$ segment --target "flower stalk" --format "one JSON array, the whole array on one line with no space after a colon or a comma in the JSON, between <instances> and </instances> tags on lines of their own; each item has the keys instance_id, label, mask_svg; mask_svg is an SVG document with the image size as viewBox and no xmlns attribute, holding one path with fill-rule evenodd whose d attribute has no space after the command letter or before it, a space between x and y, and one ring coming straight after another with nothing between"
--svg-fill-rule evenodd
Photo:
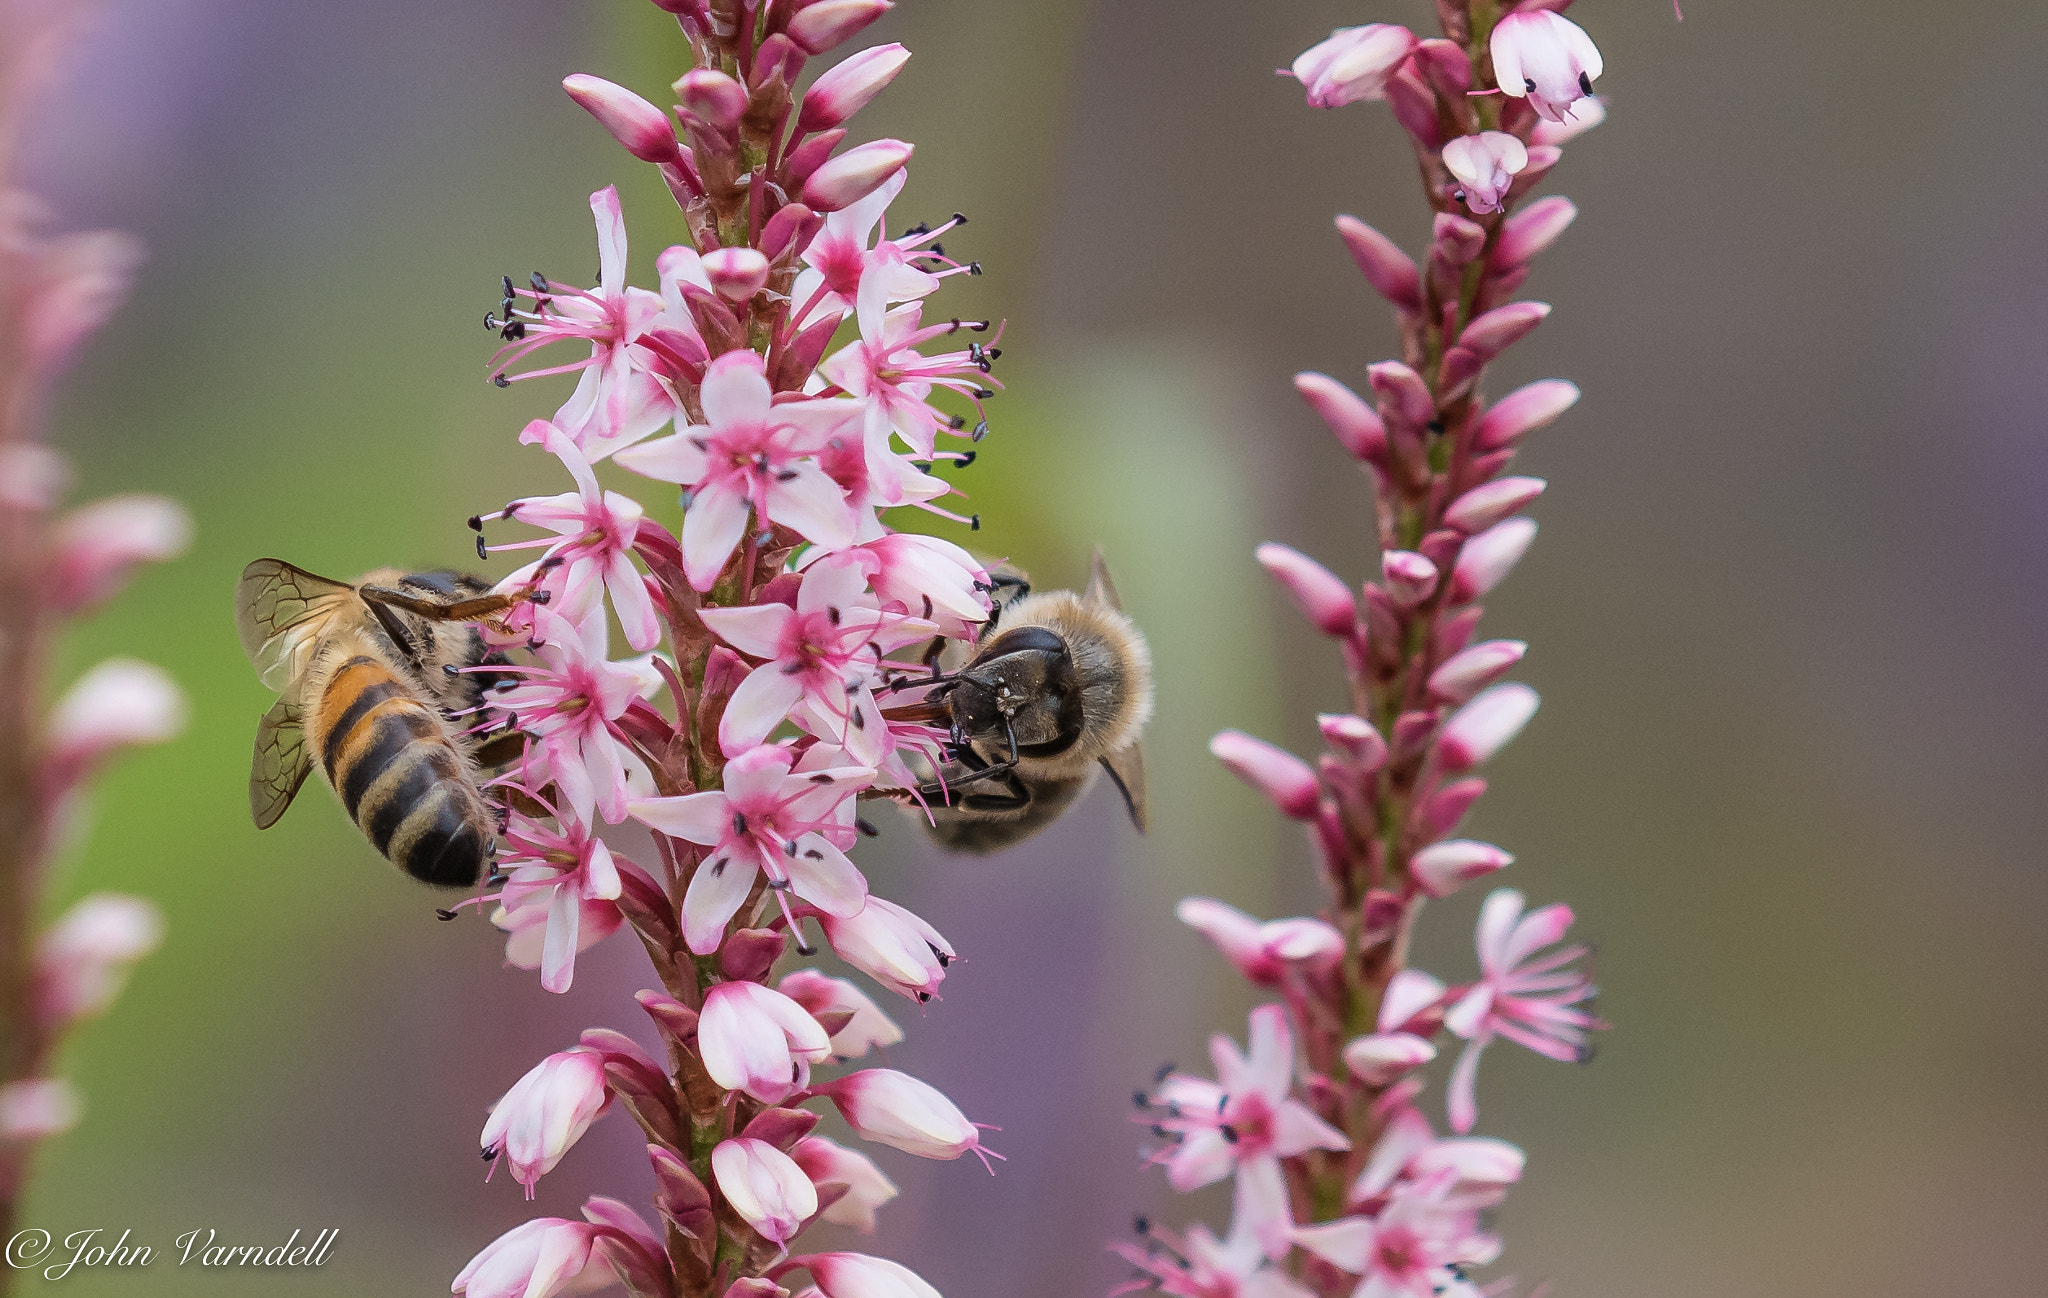
<instances>
[{"instance_id":1,"label":"flower stalk","mask_svg":"<svg viewBox=\"0 0 2048 1298\"><path fill-rule=\"evenodd\" d=\"M1564 198L1530 199L1572 135L1598 121L1599 50L1551 1L1437 0L1440 34L1424 38L1387 23L1339 30L1291 67L1314 108L1383 100L1410 140L1433 219L1430 245L1419 260L1356 218L1338 217L1338 232L1367 282L1395 309L1402 356L1366 366L1366 395L1327 374L1297 375L1296 386L1366 475L1378 523L1379 572L1356 592L1317 560L1275 544L1258 555L1308 621L1337 644L1347 671L1349 711L1319 718L1326 749L1311 762L1234 731L1216 737L1215 755L1285 816L1304 824L1329 901L1319 916L1262 923L1212 899L1188 899L1180 912L1254 983L1282 999L1253 1012L1248 1057L1227 1036L1214 1039L1215 1081L1171 1071L1136 1098L1175 1189L1235 1179L1235 1222L1222 1241L1202 1227L1177 1235L1140 1222L1140 1240L1117 1248L1138 1270L1130 1285L1193 1298L1478 1294L1467 1270L1492 1263L1502 1245L1480 1222L1522 1172L1519 1149L1475 1135L1477 1072L1484 1047L1500 1037L1562 1061L1588 1057L1593 988L1578 946L1560 946L1573 914L1557 904L1525 913L1520 893L1500 889L1486 900L1477 929L1478 977L1454 986L1409 965L1410 939L1425 903L1510 865L1507 851L1452 835L1487 785L1476 772L1522 730L1538 706L1534 690L1505 680L1528 649L1521 641L1475 641L1484 600L1534 541L1535 523L1519 512L1543 492L1541 479L1506 475L1524 437L1568 409L1578 391L1560 380L1534 384L1490 402L1481 387L1489 365L1548 316L1547 305L1515 300L1535 258L1576 214ZM1461 1044L1446 1087L1450 1136L1438 1136L1420 1106L1425 1072L1448 1039Z\"/></svg>"}]
</instances>

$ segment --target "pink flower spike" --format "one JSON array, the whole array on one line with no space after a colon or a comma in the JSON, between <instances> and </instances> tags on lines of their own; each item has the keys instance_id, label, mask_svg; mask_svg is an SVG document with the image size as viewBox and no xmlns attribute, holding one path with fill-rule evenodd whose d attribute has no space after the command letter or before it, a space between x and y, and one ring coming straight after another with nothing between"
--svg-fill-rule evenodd
<instances>
[{"instance_id":1,"label":"pink flower spike","mask_svg":"<svg viewBox=\"0 0 2048 1298\"><path fill-rule=\"evenodd\" d=\"M1385 235L1360 220L1347 215L1340 215L1334 220L1338 230L1360 270L1373 288L1399 310L1411 314L1420 310L1421 298L1420 273L1413 260Z\"/></svg>"},{"instance_id":2,"label":"pink flower spike","mask_svg":"<svg viewBox=\"0 0 2048 1298\"><path fill-rule=\"evenodd\" d=\"M1446 142L1442 151L1444 166L1463 188L1459 195L1475 215L1502 211L1502 200L1514 178L1528 163L1528 153L1522 141L1516 137L1499 131L1486 131L1476 135L1461 136Z\"/></svg>"},{"instance_id":3,"label":"pink flower spike","mask_svg":"<svg viewBox=\"0 0 2048 1298\"><path fill-rule=\"evenodd\" d=\"M1532 203L1508 219L1502 227L1493 255L1496 266L1513 267L1526 265L1555 242L1576 218L1577 208L1570 200L1561 196L1550 196Z\"/></svg>"},{"instance_id":4,"label":"pink flower spike","mask_svg":"<svg viewBox=\"0 0 2048 1298\"><path fill-rule=\"evenodd\" d=\"M563 89L637 159L653 163L667 163L676 161L679 146L666 114L654 105L631 91L601 78L585 74L573 74L562 80Z\"/></svg>"},{"instance_id":5,"label":"pink flower spike","mask_svg":"<svg viewBox=\"0 0 2048 1298\"><path fill-rule=\"evenodd\" d=\"M1536 953L1562 939L1574 918L1569 907L1554 904L1523 915L1524 899L1519 892L1503 889L1490 894L1482 908L1475 937L1482 977L1445 1013L1445 1027L1469 1042L1454 1069L1449 1091L1449 1108L1453 1129L1467 1133L1476 1121L1475 1080L1480 1053L1498 1035L1547 1057L1565 1062L1585 1062L1590 1056L1589 1033L1606 1025L1578 1005L1595 995L1590 977L1582 970L1564 968L1586 953L1583 946L1571 946L1540 956Z\"/></svg>"},{"instance_id":6,"label":"pink flower spike","mask_svg":"<svg viewBox=\"0 0 2048 1298\"><path fill-rule=\"evenodd\" d=\"M1278 580L1304 616L1326 634L1341 638L1354 637L1358 631L1358 613L1355 599L1346 583L1313 559L1287 546L1267 542L1257 548L1256 557L1271 575Z\"/></svg>"},{"instance_id":7,"label":"pink flower spike","mask_svg":"<svg viewBox=\"0 0 2048 1298\"><path fill-rule=\"evenodd\" d=\"M84 1104L76 1089L68 1081L52 1078L17 1080L0 1087L0 1141L18 1145L48 1139L70 1130L83 1114Z\"/></svg>"},{"instance_id":8,"label":"pink flower spike","mask_svg":"<svg viewBox=\"0 0 2048 1298\"><path fill-rule=\"evenodd\" d=\"M931 1086L907 1074L889 1069L869 1069L849 1074L817 1089L817 1093L829 1097L859 1136L930 1160L953 1160L971 1151L985 1159L999 1156L981 1147L979 1131L948 1098Z\"/></svg>"},{"instance_id":9,"label":"pink flower spike","mask_svg":"<svg viewBox=\"0 0 2048 1298\"><path fill-rule=\"evenodd\" d=\"M713 1175L726 1202L758 1233L786 1252L788 1243L819 1209L816 1189L802 1168L784 1152L759 1139L737 1138L721 1141L711 1153Z\"/></svg>"},{"instance_id":10,"label":"pink flower spike","mask_svg":"<svg viewBox=\"0 0 2048 1298\"><path fill-rule=\"evenodd\" d=\"M847 58L819 77L804 94L796 128L799 135L840 126L873 99L900 71L910 57L910 51L900 44L892 43L864 50Z\"/></svg>"},{"instance_id":11,"label":"pink flower spike","mask_svg":"<svg viewBox=\"0 0 2048 1298\"><path fill-rule=\"evenodd\" d=\"M698 1046L707 1074L722 1088L742 1091L765 1104L776 1105L809 1085L809 1067L831 1057L828 1035L803 1007L783 994L751 982L718 983L707 992L699 1018Z\"/></svg>"},{"instance_id":12,"label":"pink flower spike","mask_svg":"<svg viewBox=\"0 0 2048 1298\"><path fill-rule=\"evenodd\" d=\"M791 40L809 56L822 54L849 39L893 7L891 0L819 0L802 8L790 21L786 30Z\"/></svg>"},{"instance_id":13,"label":"pink flower spike","mask_svg":"<svg viewBox=\"0 0 2048 1298\"><path fill-rule=\"evenodd\" d=\"M1583 29L1551 10L1522 10L1500 19L1491 33L1490 48L1499 89L1512 97L1526 97L1541 119L1562 124L1574 118L1573 106L1594 95L1592 83L1602 74L1603 64L1599 50Z\"/></svg>"},{"instance_id":14,"label":"pink flower spike","mask_svg":"<svg viewBox=\"0 0 2048 1298\"><path fill-rule=\"evenodd\" d=\"M930 1001L945 976L946 967L957 955L944 938L924 920L892 902L870 895L864 908L851 916L822 915L819 920L829 942L841 959L891 989L921 1002Z\"/></svg>"},{"instance_id":15,"label":"pink flower spike","mask_svg":"<svg viewBox=\"0 0 2048 1298\"><path fill-rule=\"evenodd\" d=\"M748 91L739 81L715 69L699 68L686 73L674 86L682 108L705 126L718 133L728 135L734 131L745 112L748 101Z\"/></svg>"},{"instance_id":16,"label":"pink flower spike","mask_svg":"<svg viewBox=\"0 0 2048 1298\"><path fill-rule=\"evenodd\" d=\"M480 1136L484 1156L493 1168L501 1157L509 1161L514 1179L525 1187L527 1200L534 1199L534 1187L541 1176L552 1170L609 1104L603 1057L596 1051L579 1048L549 1056L527 1073L494 1105Z\"/></svg>"},{"instance_id":17,"label":"pink flower spike","mask_svg":"<svg viewBox=\"0 0 2048 1298\"><path fill-rule=\"evenodd\" d=\"M1469 840L1446 840L1426 846L1412 856L1409 863L1410 874L1432 896L1440 898L1451 895L1465 884L1512 864L1512 855L1493 845Z\"/></svg>"},{"instance_id":18,"label":"pink flower spike","mask_svg":"<svg viewBox=\"0 0 2048 1298\"><path fill-rule=\"evenodd\" d=\"M804 182L801 200L816 211L829 213L845 207L870 194L905 167L915 147L900 140L884 139L861 145L827 161Z\"/></svg>"},{"instance_id":19,"label":"pink flower spike","mask_svg":"<svg viewBox=\"0 0 2048 1298\"><path fill-rule=\"evenodd\" d=\"M1292 965L1314 970L1326 969L1343 956L1343 938L1334 928L1319 919L1301 918L1263 923L1229 905L1209 898L1191 897L1181 900L1175 912L1181 921L1209 938L1245 977L1260 987L1280 987Z\"/></svg>"},{"instance_id":20,"label":"pink flower spike","mask_svg":"<svg viewBox=\"0 0 2048 1298\"><path fill-rule=\"evenodd\" d=\"M1541 494L1547 486L1546 480L1530 477L1506 477L1493 480L1472 489L1452 502L1445 514L1445 524L1469 535L1483 531L1518 512Z\"/></svg>"},{"instance_id":21,"label":"pink flower spike","mask_svg":"<svg viewBox=\"0 0 2048 1298\"><path fill-rule=\"evenodd\" d=\"M1439 578L1437 566L1421 554L1404 551L1391 551L1382 556L1383 575L1389 595L1402 607L1412 607L1427 599L1436 589Z\"/></svg>"},{"instance_id":22,"label":"pink flower spike","mask_svg":"<svg viewBox=\"0 0 2048 1298\"><path fill-rule=\"evenodd\" d=\"M810 1271L824 1298L940 1298L938 1292L909 1269L893 1261L852 1252L806 1255L793 1260L791 1266L801 1265Z\"/></svg>"},{"instance_id":23,"label":"pink flower spike","mask_svg":"<svg viewBox=\"0 0 2048 1298\"><path fill-rule=\"evenodd\" d=\"M1548 425L1574 405L1581 394L1575 384L1561 380L1545 380L1527 385L1509 394L1485 412L1475 432L1475 441L1481 451L1491 451L1514 445L1527 433Z\"/></svg>"},{"instance_id":24,"label":"pink flower spike","mask_svg":"<svg viewBox=\"0 0 2048 1298\"><path fill-rule=\"evenodd\" d=\"M1445 725L1436 746L1440 764L1445 771L1456 775L1488 761L1523 729L1538 708L1537 692L1522 684L1506 684L1490 687L1462 707Z\"/></svg>"},{"instance_id":25,"label":"pink flower spike","mask_svg":"<svg viewBox=\"0 0 2048 1298\"><path fill-rule=\"evenodd\" d=\"M830 977L811 969L799 969L783 977L777 988L822 1022L830 1016L845 1016L844 1025L831 1032L830 1042L835 1060L863 1057L872 1047L893 1045L905 1039L901 1028L862 991L848 980Z\"/></svg>"},{"instance_id":26,"label":"pink flower spike","mask_svg":"<svg viewBox=\"0 0 2048 1298\"><path fill-rule=\"evenodd\" d=\"M1465 604L1484 596L1497 586L1523 557L1537 534L1537 523L1525 517L1516 517L1505 521L1469 539L1461 549L1453 574L1451 600L1453 604Z\"/></svg>"},{"instance_id":27,"label":"pink flower spike","mask_svg":"<svg viewBox=\"0 0 2048 1298\"><path fill-rule=\"evenodd\" d=\"M1304 85L1308 106L1322 108L1385 98L1385 81L1410 55L1418 41L1411 31L1399 25L1374 23L1357 27L1336 29L1331 36L1298 56L1288 73Z\"/></svg>"},{"instance_id":28,"label":"pink flower spike","mask_svg":"<svg viewBox=\"0 0 2048 1298\"><path fill-rule=\"evenodd\" d=\"M1530 142L1532 146L1554 147L1563 145L1603 122L1607 115L1605 102L1597 96L1582 98L1574 107L1571 119L1561 122L1539 121L1531 133Z\"/></svg>"},{"instance_id":29,"label":"pink flower spike","mask_svg":"<svg viewBox=\"0 0 2048 1298\"><path fill-rule=\"evenodd\" d=\"M824 1137L810 1136L797 1143L790 1155L825 1197L836 1188L843 1192L829 1201L820 1214L822 1220L870 1234L875 1230L877 1208L898 1196L897 1186L866 1156Z\"/></svg>"},{"instance_id":30,"label":"pink flower spike","mask_svg":"<svg viewBox=\"0 0 2048 1298\"><path fill-rule=\"evenodd\" d=\"M183 728L186 710L182 694L162 669L136 660L116 658L101 663L78 680L60 698L49 716L44 776L57 789L69 788L115 751L128 747L166 742Z\"/></svg>"},{"instance_id":31,"label":"pink flower spike","mask_svg":"<svg viewBox=\"0 0 2048 1298\"><path fill-rule=\"evenodd\" d=\"M1349 388L1326 375L1310 372L1296 374L1294 382L1297 390L1329 427L1345 450L1356 460L1384 469L1387 461L1387 442L1385 428L1377 413Z\"/></svg>"},{"instance_id":32,"label":"pink flower spike","mask_svg":"<svg viewBox=\"0 0 2048 1298\"><path fill-rule=\"evenodd\" d=\"M754 248L734 247L718 249L702 256L701 264L715 291L730 302L744 303L765 287L770 269L767 258Z\"/></svg>"},{"instance_id":33,"label":"pink flower spike","mask_svg":"<svg viewBox=\"0 0 2048 1298\"><path fill-rule=\"evenodd\" d=\"M1383 1033L1357 1037L1344 1048L1343 1057L1351 1071L1369 1086L1384 1087L1434 1059L1437 1052L1434 1046L1422 1038L1405 1033Z\"/></svg>"},{"instance_id":34,"label":"pink flower spike","mask_svg":"<svg viewBox=\"0 0 2048 1298\"><path fill-rule=\"evenodd\" d=\"M155 950L162 940L163 921L156 907L141 898L104 892L90 895L72 906L38 941L35 962L35 1000L38 1022L53 1032L79 1020L98 1015L110 1006L125 980L128 967Z\"/></svg>"},{"instance_id":35,"label":"pink flower spike","mask_svg":"<svg viewBox=\"0 0 2048 1298\"><path fill-rule=\"evenodd\" d=\"M183 553L191 541L191 517L181 505L160 496L124 495L103 499L70 512L55 525L51 539L55 565L45 578L53 608L70 615L96 606L120 591L137 564L169 560Z\"/></svg>"},{"instance_id":36,"label":"pink flower spike","mask_svg":"<svg viewBox=\"0 0 2048 1298\"><path fill-rule=\"evenodd\" d=\"M1314 769L1291 753L1239 731L1226 730L1213 737L1210 746L1212 754L1248 785L1271 800L1283 813L1297 820L1307 821L1314 818L1319 802L1320 786Z\"/></svg>"},{"instance_id":37,"label":"pink flower spike","mask_svg":"<svg viewBox=\"0 0 2048 1298\"><path fill-rule=\"evenodd\" d=\"M1480 690L1498 680L1522 660L1527 650L1526 642L1497 640L1469 647L1445 661L1428 679L1428 692L1434 701L1452 704L1463 704Z\"/></svg>"}]
</instances>

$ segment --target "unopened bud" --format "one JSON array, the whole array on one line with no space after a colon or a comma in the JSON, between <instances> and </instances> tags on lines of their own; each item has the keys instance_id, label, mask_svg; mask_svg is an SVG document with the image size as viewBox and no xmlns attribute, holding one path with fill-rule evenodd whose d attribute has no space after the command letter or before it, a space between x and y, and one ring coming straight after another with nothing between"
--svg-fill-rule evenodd
<instances>
[{"instance_id":1,"label":"unopened bud","mask_svg":"<svg viewBox=\"0 0 2048 1298\"><path fill-rule=\"evenodd\" d=\"M1353 636L1357 631L1357 606L1347 584L1313 559L1287 546L1267 542L1256 550L1257 559L1282 586L1305 617L1326 634L1342 638Z\"/></svg>"},{"instance_id":2,"label":"unopened bud","mask_svg":"<svg viewBox=\"0 0 2048 1298\"><path fill-rule=\"evenodd\" d=\"M1488 761L1521 731L1537 710L1539 699L1534 689L1522 684L1494 685L1463 706L1445 725L1438 742L1439 760L1446 771L1457 774Z\"/></svg>"},{"instance_id":3,"label":"unopened bud","mask_svg":"<svg viewBox=\"0 0 2048 1298\"><path fill-rule=\"evenodd\" d=\"M804 182L801 200L818 211L836 211L866 197L904 167L913 152L913 146L900 140L884 139L861 145L824 163Z\"/></svg>"},{"instance_id":4,"label":"unopened bud","mask_svg":"<svg viewBox=\"0 0 2048 1298\"><path fill-rule=\"evenodd\" d=\"M1227 730L1215 735L1210 744L1211 752L1245 783L1268 798L1285 814L1296 820L1308 821L1315 816L1321 787L1312 767L1291 753L1239 731Z\"/></svg>"},{"instance_id":5,"label":"unopened bud","mask_svg":"<svg viewBox=\"0 0 2048 1298\"><path fill-rule=\"evenodd\" d=\"M815 56L837 46L863 29L894 6L889 0L820 0L801 9L790 21L786 30L791 40L808 54Z\"/></svg>"},{"instance_id":6,"label":"unopened bud","mask_svg":"<svg viewBox=\"0 0 2048 1298\"><path fill-rule=\"evenodd\" d=\"M840 126L875 97L901 71L911 53L899 43L869 48L851 56L820 76L805 93L797 124L799 134Z\"/></svg>"},{"instance_id":7,"label":"unopened bud","mask_svg":"<svg viewBox=\"0 0 2048 1298\"><path fill-rule=\"evenodd\" d=\"M562 81L563 89L599 122L629 153L643 161L661 163L673 161L678 153L678 143L667 115L654 105L631 91L601 78L585 74L573 74Z\"/></svg>"}]
</instances>

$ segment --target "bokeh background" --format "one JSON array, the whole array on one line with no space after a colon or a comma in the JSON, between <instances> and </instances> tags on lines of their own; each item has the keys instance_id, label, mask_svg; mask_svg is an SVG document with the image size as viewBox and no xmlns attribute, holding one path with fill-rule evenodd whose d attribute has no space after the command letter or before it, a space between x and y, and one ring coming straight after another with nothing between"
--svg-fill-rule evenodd
<instances>
[{"instance_id":1,"label":"bokeh background","mask_svg":"<svg viewBox=\"0 0 2048 1298\"><path fill-rule=\"evenodd\" d=\"M1525 1145L1531 1173L1501 1213L1506 1271L1569 1296L2040 1294L2048 1258L2043 822L2048 264L2041 256L2048 13L2021 0L1837 5L1691 0L1682 26L1659 0L1585 0L1572 11L1604 47L1613 112L1553 177L1584 213L1529 286L1558 311L1491 383L1569 376L1587 395L1523 460L1547 479L1540 544L1492 604L1490 630L1533 643L1524 673L1546 700L1469 827L1519 854L1507 883L1578 907L1616 1028L1582 1070L1498 1048L1481 1078L1482 1128ZM267 701L235 646L228 593L243 562L272 552L324 573L464 562L464 515L556 480L513 435L566 389L486 387L484 314L500 272L590 273L589 190L620 180L640 273L678 229L672 206L556 88L581 69L654 93L682 70L680 40L647 4L552 0L114 0L47 121L36 175L71 224L135 229L154 250L135 296L71 380L57 429L89 495L136 488L178 495L197 515L199 544L75 634L67 669L122 650L166 663L192 695L190 732L109 777L58 889L145 892L168 912L170 939L65 1061L91 1103L86 1123L50 1148L25 1220L60 1233L97 1225L160 1245L195 1225L245 1243L338 1226L342 1242L322 1271L234 1277L170 1268L20 1281L29 1294L436 1294L477 1247L534 1210L569 1215L587 1192L643 1197L645 1168L625 1118L607 1117L526 1205L507 1177L483 1185L475 1140L486 1106L537 1058L597 1022L637 1032L638 953L617 942L587 955L569 996L546 997L477 920L437 924L429 897L380 864L318 790L259 838L243 802L249 736ZM951 310L1008 318L994 435L964 480L988 523L975 545L1066 583L1100 541L1157 654L1162 704L1149 741L1158 828L1138 841L1106 792L1028 848L990 862L937 858L900 822L861 858L879 891L928 914L968 956L892 1057L1002 1129L1000 1172L880 1155L904 1189L873 1248L911 1263L951 1298L1100 1294L1124 1272L1102 1249L1138 1209L1173 1222L1188 1212L1138 1160L1126 1097L1164 1059L1197 1060L1209 1030L1241 1032L1248 994L1170 911L1190 891L1276 915L1313 905L1303 844L1205 756L1206 736L1230 724L1308 749L1314 712L1340 700L1335 659L1265 584L1248 551L1263 538L1308 548L1355 581L1373 569L1364 485L1288 387L1298 368L1359 380L1393 336L1328 225L1349 210L1416 246L1425 231L1406 148L1379 105L1313 113L1271 70L1342 22L1430 20L1421 1L907 0L870 33L918 54L860 125L918 142L912 185L891 223L969 212L949 249L989 268L946 289ZM1418 957L1447 978L1469 976L1472 896L1428 913Z\"/></svg>"}]
</instances>

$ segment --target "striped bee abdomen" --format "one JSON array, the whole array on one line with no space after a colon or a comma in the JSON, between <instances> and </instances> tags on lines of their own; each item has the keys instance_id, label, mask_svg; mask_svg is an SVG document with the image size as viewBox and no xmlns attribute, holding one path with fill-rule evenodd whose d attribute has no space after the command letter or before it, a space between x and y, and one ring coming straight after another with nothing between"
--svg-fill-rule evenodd
<instances>
[{"instance_id":1,"label":"striped bee abdomen","mask_svg":"<svg viewBox=\"0 0 2048 1298\"><path fill-rule=\"evenodd\" d=\"M381 854L416 878L437 886L469 886L482 877L490 838L490 814L467 774L462 757L446 738L433 710L380 660L359 655L339 664L325 686L311 727L329 779L350 815Z\"/></svg>"}]
</instances>

